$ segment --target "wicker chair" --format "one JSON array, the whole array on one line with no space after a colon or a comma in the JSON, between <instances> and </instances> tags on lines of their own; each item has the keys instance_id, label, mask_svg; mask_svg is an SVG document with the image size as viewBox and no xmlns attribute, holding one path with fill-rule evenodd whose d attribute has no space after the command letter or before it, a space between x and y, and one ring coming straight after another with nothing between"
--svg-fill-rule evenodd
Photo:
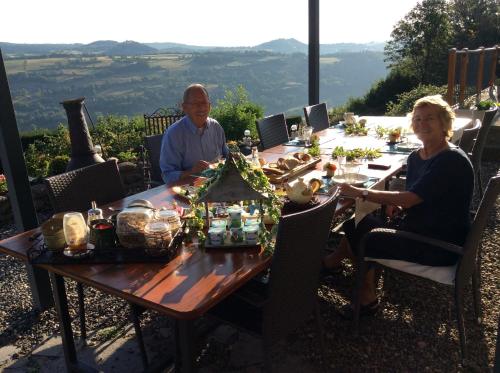
<instances>
[{"instance_id":1,"label":"wicker chair","mask_svg":"<svg viewBox=\"0 0 500 373\"><path fill-rule=\"evenodd\" d=\"M458 146L467 154L471 153L477 138L479 131L481 127L481 120L475 119L473 128L464 129L463 133L459 141Z\"/></svg>"},{"instance_id":2,"label":"wicker chair","mask_svg":"<svg viewBox=\"0 0 500 373\"><path fill-rule=\"evenodd\" d=\"M266 117L261 120L257 122L257 128L260 140L260 145L262 150L264 150L284 143L289 141L288 132L285 117L283 113L270 116Z\"/></svg>"},{"instance_id":3,"label":"wicker chair","mask_svg":"<svg viewBox=\"0 0 500 373\"><path fill-rule=\"evenodd\" d=\"M87 211L91 206L91 201L96 201L97 205L106 204L124 198L126 194L120 175L117 164L115 160L111 160L50 177L45 179L45 183L52 206L55 212L74 211ZM131 315L142 356L143 364L147 366L148 362L138 318L141 310L137 305L129 304L131 308ZM77 281L77 289L81 338L85 342L86 338L86 334L84 299L84 292L83 285Z\"/></svg>"},{"instance_id":4,"label":"wicker chair","mask_svg":"<svg viewBox=\"0 0 500 373\"><path fill-rule=\"evenodd\" d=\"M470 157L475 173L477 192L479 192L480 199L483 195L483 187L481 175L481 167L482 155L486 144L489 131L491 127L500 117L498 109L493 109L485 112L481 128L478 133L477 137L471 152Z\"/></svg>"},{"instance_id":5,"label":"wicker chair","mask_svg":"<svg viewBox=\"0 0 500 373\"><path fill-rule=\"evenodd\" d=\"M272 362L272 351L280 340L299 327L313 314L316 319L318 337L324 354L324 341L317 296L323 251L328 238L330 226L338 200L339 192L337 191L322 204L305 211L282 216L279 222L275 249L268 280L262 282L252 281L212 310L211 315L263 337L263 351L265 358L265 368L270 371Z\"/></svg>"},{"instance_id":6,"label":"wicker chair","mask_svg":"<svg viewBox=\"0 0 500 373\"><path fill-rule=\"evenodd\" d=\"M148 165L145 167L149 171L146 177L147 182L149 187L154 185L155 186L163 184L163 180L161 176L161 170L159 165L161 146L163 135L158 135L146 136L144 139L144 145L147 155L147 161Z\"/></svg>"},{"instance_id":7,"label":"wicker chair","mask_svg":"<svg viewBox=\"0 0 500 373\"><path fill-rule=\"evenodd\" d=\"M369 261L385 267L394 269L420 277L426 278L439 283L451 286L454 292L457 312L457 323L460 340L462 363L466 364L466 341L463 312L464 304L464 291L472 279L472 291L476 321L481 323L480 296L480 251L482 234L486 224L490 210L495 206L496 200L500 192L500 174L490 180L483 198L478 209L469 233L463 246L459 246L413 233L389 229L375 229L366 235L358 253L358 270L356 276L356 287L354 299L354 326L356 331L358 326L360 305L359 296L366 268L365 262ZM460 258L454 266L429 266L398 260L373 258L365 257L365 245L369 241L380 237L415 241L434 246L438 250L444 250L459 254Z\"/></svg>"},{"instance_id":8,"label":"wicker chair","mask_svg":"<svg viewBox=\"0 0 500 373\"><path fill-rule=\"evenodd\" d=\"M329 128L329 121L327 107L326 103L321 103L316 105L308 106L303 108L304 113L306 122L308 126L312 126L314 132L320 131Z\"/></svg>"}]
</instances>

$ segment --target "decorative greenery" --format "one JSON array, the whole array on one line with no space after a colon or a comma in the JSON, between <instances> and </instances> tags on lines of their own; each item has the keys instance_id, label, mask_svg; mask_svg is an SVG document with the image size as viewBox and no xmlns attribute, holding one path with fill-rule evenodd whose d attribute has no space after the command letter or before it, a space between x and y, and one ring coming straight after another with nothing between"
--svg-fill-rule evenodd
<instances>
[{"instance_id":1,"label":"decorative greenery","mask_svg":"<svg viewBox=\"0 0 500 373\"><path fill-rule=\"evenodd\" d=\"M0 194L4 194L8 192L7 183L5 176L2 174L0 174Z\"/></svg>"},{"instance_id":2,"label":"decorative greenery","mask_svg":"<svg viewBox=\"0 0 500 373\"><path fill-rule=\"evenodd\" d=\"M351 150L346 150L341 146L337 146L332 153L332 158L336 158L340 156L345 156L347 161L351 161L357 159L373 159L381 157L381 154L379 150L375 148L367 148L363 149L359 148L355 148Z\"/></svg>"},{"instance_id":3,"label":"decorative greenery","mask_svg":"<svg viewBox=\"0 0 500 373\"><path fill-rule=\"evenodd\" d=\"M262 202L265 211L273 223L273 227L270 232L265 226L264 221L264 216L261 216L261 227L259 235L260 242L266 254L272 254L274 250L274 239L277 228L277 224L281 215L282 202L275 193L268 179L260 168L254 168L240 152L232 152L231 157L234 161L237 168L244 180L246 180L253 189L267 196ZM202 231L204 224L203 213L204 215L204 205L197 202L199 199L216 180L223 175L226 169L225 165L219 164L215 171L214 176L206 181L197 191L197 192L190 200L190 204L194 215L189 226L198 231L200 240L204 240L204 235Z\"/></svg>"},{"instance_id":4,"label":"decorative greenery","mask_svg":"<svg viewBox=\"0 0 500 373\"><path fill-rule=\"evenodd\" d=\"M496 103L492 100L482 100L484 101L480 101L476 106L477 110L488 110L496 106Z\"/></svg>"},{"instance_id":5,"label":"decorative greenery","mask_svg":"<svg viewBox=\"0 0 500 373\"><path fill-rule=\"evenodd\" d=\"M320 156L319 138L315 135L314 134L311 138L311 146L308 150L308 154L309 154L314 157L316 157Z\"/></svg>"},{"instance_id":6,"label":"decorative greenery","mask_svg":"<svg viewBox=\"0 0 500 373\"><path fill-rule=\"evenodd\" d=\"M364 127L366 122L362 122L362 120L360 120L360 121L349 124L345 123L345 134L347 135L362 136L366 136L368 132L368 128Z\"/></svg>"}]
</instances>

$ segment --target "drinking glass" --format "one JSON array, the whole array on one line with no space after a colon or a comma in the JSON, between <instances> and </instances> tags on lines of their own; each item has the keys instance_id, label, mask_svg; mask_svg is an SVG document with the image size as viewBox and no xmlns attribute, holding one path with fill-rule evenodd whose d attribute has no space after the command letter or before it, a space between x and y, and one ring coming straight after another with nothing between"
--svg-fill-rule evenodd
<instances>
[{"instance_id":1,"label":"drinking glass","mask_svg":"<svg viewBox=\"0 0 500 373\"><path fill-rule=\"evenodd\" d=\"M344 176L345 182L350 184L356 182L360 167L360 163L351 162L349 162L344 165Z\"/></svg>"},{"instance_id":2,"label":"drinking glass","mask_svg":"<svg viewBox=\"0 0 500 373\"><path fill-rule=\"evenodd\" d=\"M89 236L88 228L84 218L82 214L78 212L71 212L65 214L63 218L63 226L65 241L69 248L69 251L77 251L86 250Z\"/></svg>"},{"instance_id":3,"label":"drinking glass","mask_svg":"<svg viewBox=\"0 0 500 373\"><path fill-rule=\"evenodd\" d=\"M311 143L311 138L313 130L314 129L310 126L304 128L303 133L305 146L309 146Z\"/></svg>"}]
</instances>

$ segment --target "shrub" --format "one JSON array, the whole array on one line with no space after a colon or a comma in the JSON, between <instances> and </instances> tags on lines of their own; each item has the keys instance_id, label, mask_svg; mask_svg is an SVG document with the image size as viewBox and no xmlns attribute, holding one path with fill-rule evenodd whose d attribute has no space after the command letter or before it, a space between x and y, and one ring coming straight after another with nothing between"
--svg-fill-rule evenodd
<instances>
[{"instance_id":1,"label":"shrub","mask_svg":"<svg viewBox=\"0 0 500 373\"><path fill-rule=\"evenodd\" d=\"M58 155L53 158L53 159L49 161L48 170L48 175L51 176L60 174L65 172L69 161L69 156L67 155Z\"/></svg>"},{"instance_id":2,"label":"shrub","mask_svg":"<svg viewBox=\"0 0 500 373\"><path fill-rule=\"evenodd\" d=\"M211 116L219 122L224 129L227 141L234 140L238 140L242 139L246 129L250 130L252 138L257 138L256 120L263 117L263 107L257 104L253 103L249 100L247 91L240 84L234 91L226 90L224 98L217 101L217 105L212 111Z\"/></svg>"},{"instance_id":3,"label":"shrub","mask_svg":"<svg viewBox=\"0 0 500 373\"><path fill-rule=\"evenodd\" d=\"M423 85L419 85L410 91L399 94L396 102L389 102L387 106L387 110L386 114L394 116L406 115L407 113L412 111L415 101L425 96L432 95L440 94L444 96L448 88L445 86Z\"/></svg>"},{"instance_id":4,"label":"shrub","mask_svg":"<svg viewBox=\"0 0 500 373\"><path fill-rule=\"evenodd\" d=\"M137 161L138 157L138 156L135 152L129 151L125 151L117 154L117 156L116 156L120 162L133 162Z\"/></svg>"}]
</instances>

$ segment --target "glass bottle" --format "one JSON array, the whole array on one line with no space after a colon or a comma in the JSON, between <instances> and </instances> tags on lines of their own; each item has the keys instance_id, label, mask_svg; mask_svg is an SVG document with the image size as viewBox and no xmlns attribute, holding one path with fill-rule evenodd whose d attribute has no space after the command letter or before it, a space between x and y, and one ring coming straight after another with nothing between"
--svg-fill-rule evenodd
<instances>
[{"instance_id":1,"label":"glass bottle","mask_svg":"<svg viewBox=\"0 0 500 373\"><path fill-rule=\"evenodd\" d=\"M251 163L254 167L259 168L261 167L259 160L259 155L258 150L256 146L255 146L253 147L252 148L251 159Z\"/></svg>"},{"instance_id":2,"label":"glass bottle","mask_svg":"<svg viewBox=\"0 0 500 373\"><path fill-rule=\"evenodd\" d=\"M248 129L244 131L244 135L243 142L244 145L250 147L252 146L252 141L250 129L249 131Z\"/></svg>"},{"instance_id":3,"label":"glass bottle","mask_svg":"<svg viewBox=\"0 0 500 373\"><path fill-rule=\"evenodd\" d=\"M295 124L291 126L291 130L290 137L291 140L296 140L297 138L297 124L296 126Z\"/></svg>"},{"instance_id":4,"label":"glass bottle","mask_svg":"<svg viewBox=\"0 0 500 373\"><path fill-rule=\"evenodd\" d=\"M102 209L97 208L96 202L92 200L91 205L91 209L88 210L87 217L87 225L90 226L92 221L98 219L103 219L103 214Z\"/></svg>"}]
</instances>

